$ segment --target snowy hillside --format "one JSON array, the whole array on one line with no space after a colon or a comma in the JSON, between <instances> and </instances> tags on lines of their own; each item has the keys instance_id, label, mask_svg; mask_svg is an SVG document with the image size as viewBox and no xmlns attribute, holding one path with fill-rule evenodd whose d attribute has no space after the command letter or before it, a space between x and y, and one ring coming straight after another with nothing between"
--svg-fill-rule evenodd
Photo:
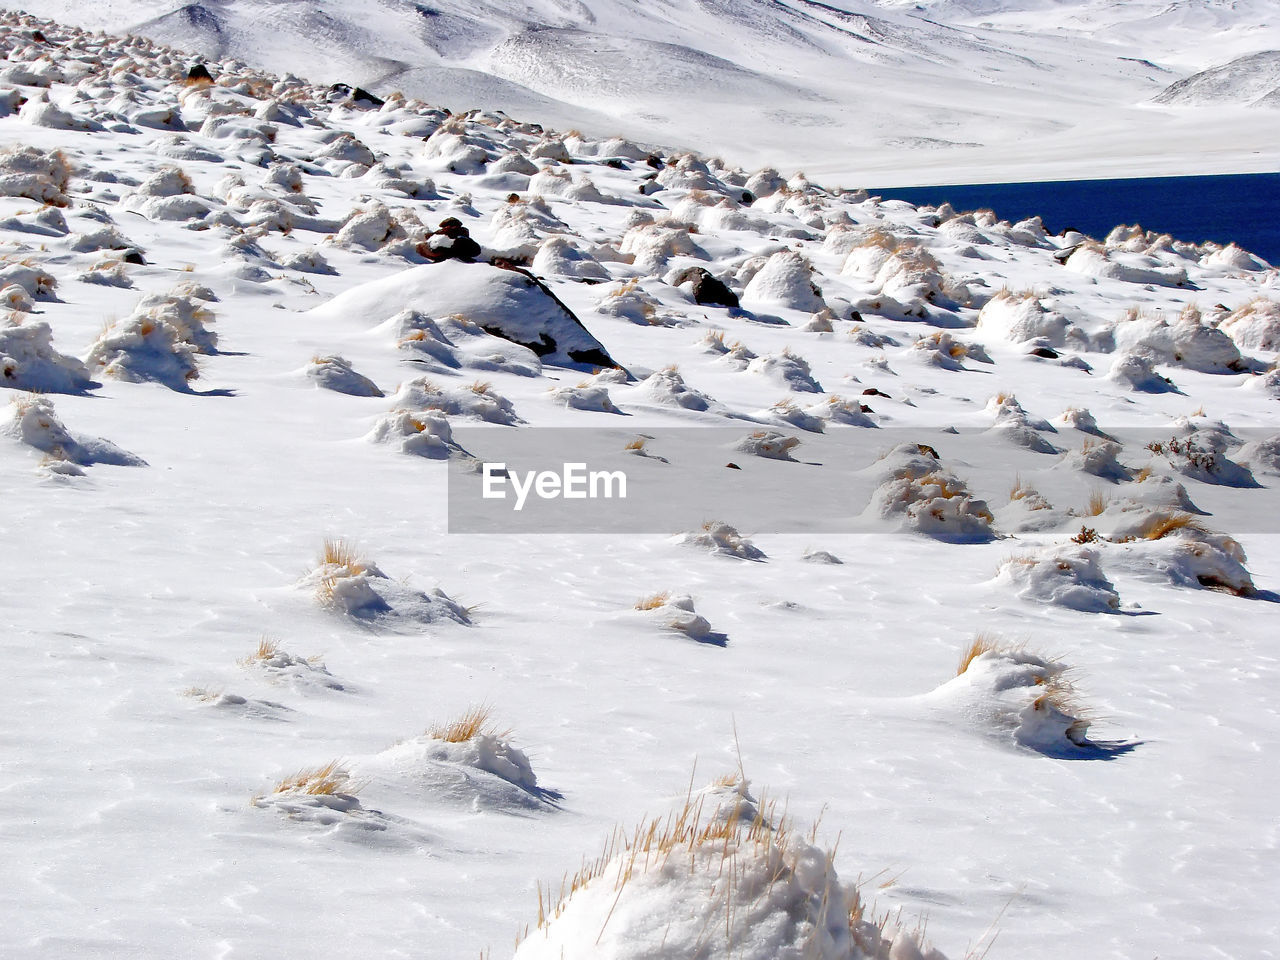
<instances>
[{"instance_id":1,"label":"snowy hillside","mask_svg":"<svg viewBox=\"0 0 1280 960\"><path fill-rule=\"evenodd\" d=\"M395 97L381 103L216 59L194 77L186 53L6 14L0 25L0 512L9 713L0 819L2 957L293 957L337 950L363 957L821 958L1121 960L1275 956L1277 691L1280 274L1250 252L1119 227L1106 237L1049 234L1038 219L1003 223L988 211L921 208L726 162ZM513 487L538 456L596 459L631 478L636 502L563 501L555 524L511 510L505 534L466 534L482 476Z\"/></svg>"},{"instance_id":2,"label":"snowy hillside","mask_svg":"<svg viewBox=\"0 0 1280 960\"><path fill-rule=\"evenodd\" d=\"M455 109L497 109L551 126L717 153L740 165L776 164L850 186L1273 170L1280 136L1238 97L1217 101L1211 111L1152 102L1171 83L1238 57L1280 48L1280 23L1267 0L1143 2L946 0L922 4L867 0L672 0L658 4L613 0L485 0L359 0L347 3L217 0L188 4L150 0L108 0L93 4L55 0L10 0L7 6L88 26L133 32L207 56L235 56L254 67L292 72L316 82L357 84L383 94L398 91Z\"/></svg>"}]
</instances>

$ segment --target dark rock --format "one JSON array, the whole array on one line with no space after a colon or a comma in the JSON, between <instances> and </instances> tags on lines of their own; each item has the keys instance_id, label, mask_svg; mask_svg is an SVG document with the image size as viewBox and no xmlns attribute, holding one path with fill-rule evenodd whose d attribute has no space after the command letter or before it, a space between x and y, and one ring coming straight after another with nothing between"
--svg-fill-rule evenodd
<instances>
[{"instance_id":1,"label":"dark rock","mask_svg":"<svg viewBox=\"0 0 1280 960\"><path fill-rule=\"evenodd\" d=\"M213 82L214 78L206 66L202 63L196 63L189 68L187 72L186 79L189 83Z\"/></svg>"},{"instance_id":2,"label":"dark rock","mask_svg":"<svg viewBox=\"0 0 1280 960\"><path fill-rule=\"evenodd\" d=\"M741 198L740 202L745 205L750 205L754 203L756 198L750 191L743 190L741 194Z\"/></svg>"},{"instance_id":3,"label":"dark rock","mask_svg":"<svg viewBox=\"0 0 1280 960\"><path fill-rule=\"evenodd\" d=\"M864 322L864 319L859 310L853 309L850 313L849 319L854 322Z\"/></svg>"},{"instance_id":4,"label":"dark rock","mask_svg":"<svg viewBox=\"0 0 1280 960\"><path fill-rule=\"evenodd\" d=\"M134 249L128 249L124 254L122 258L125 263L136 265L146 265L145 259L141 251Z\"/></svg>"},{"instance_id":5,"label":"dark rock","mask_svg":"<svg viewBox=\"0 0 1280 960\"><path fill-rule=\"evenodd\" d=\"M862 395L867 396L879 396L888 399L889 395L873 387L863 389Z\"/></svg>"},{"instance_id":6,"label":"dark rock","mask_svg":"<svg viewBox=\"0 0 1280 960\"><path fill-rule=\"evenodd\" d=\"M655 170L663 168L664 164L663 160L658 155L651 155L646 159L646 163Z\"/></svg>"},{"instance_id":7,"label":"dark rock","mask_svg":"<svg viewBox=\"0 0 1280 960\"><path fill-rule=\"evenodd\" d=\"M693 286L694 301L700 305L712 305L737 308L741 305L736 294L717 278L701 267L690 267L679 274L675 279L676 286L691 282Z\"/></svg>"},{"instance_id":8,"label":"dark rock","mask_svg":"<svg viewBox=\"0 0 1280 960\"><path fill-rule=\"evenodd\" d=\"M730 469L741 470L741 467L735 463L729 461L725 466Z\"/></svg>"},{"instance_id":9,"label":"dark rock","mask_svg":"<svg viewBox=\"0 0 1280 960\"><path fill-rule=\"evenodd\" d=\"M39 29L32 31L31 36L32 41L38 43L49 43L48 39Z\"/></svg>"},{"instance_id":10,"label":"dark rock","mask_svg":"<svg viewBox=\"0 0 1280 960\"><path fill-rule=\"evenodd\" d=\"M621 170L627 169L626 165L621 159L615 158L609 158L604 161L604 165L614 169Z\"/></svg>"},{"instance_id":11,"label":"dark rock","mask_svg":"<svg viewBox=\"0 0 1280 960\"><path fill-rule=\"evenodd\" d=\"M482 249L479 244L470 237L468 229L457 218L449 217L441 221L437 230L415 246L416 251L427 260L434 262L450 259L473 261L481 255Z\"/></svg>"},{"instance_id":12,"label":"dark rock","mask_svg":"<svg viewBox=\"0 0 1280 960\"><path fill-rule=\"evenodd\" d=\"M1058 352L1048 347L1037 347L1030 351L1029 355L1032 356L1045 359L1056 359L1060 356Z\"/></svg>"},{"instance_id":13,"label":"dark rock","mask_svg":"<svg viewBox=\"0 0 1280 960\"><path fill-rule=\"evenodd\" d=\"M336 83L330 86L331 98L350 100L353 104L375 108L383 106L385 101L361 87L353 86L343 83Z\"/></svg>"}]
</instances>

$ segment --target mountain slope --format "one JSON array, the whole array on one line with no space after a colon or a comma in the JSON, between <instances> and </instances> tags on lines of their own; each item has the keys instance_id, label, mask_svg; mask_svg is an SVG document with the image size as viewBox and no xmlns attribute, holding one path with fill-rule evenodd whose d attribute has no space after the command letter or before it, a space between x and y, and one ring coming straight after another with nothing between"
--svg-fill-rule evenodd
<instances>
[{"instance_id":1,"label":"mountain slope","mask_svg":"<svg viewBox=\"0 0 1280 960\"><path fill-rule=\"evenodd\" d=\"M641 5L612 0L560 2L360 0L339 5L275 0L215 0L183 5L127 0L88 6L63 0L20 0L17 7L90 25L129 29L205 56L230 56L324 82L347 81L386 93L396 89L457 108L497 109L600 135L618 133L656 144L708 147L744 163L802 167L845 182L1022 178L1028 175L1088 176L1121 168L1138 174L1167 172L1176 145L1178 172L1257 169L1260 160L1242 147L1223 155L1221 146L1250 124L1245 115L1196 116L1149 102L1177 78L1242 52L1237 47L1277 36L1262 5L1243 5L1229 12L1187 2L1157 10L1145 4L912 4L802 0L683 0ZM1192 63L1186 39L1199 37Z\"/></svg>"}]
</instances>

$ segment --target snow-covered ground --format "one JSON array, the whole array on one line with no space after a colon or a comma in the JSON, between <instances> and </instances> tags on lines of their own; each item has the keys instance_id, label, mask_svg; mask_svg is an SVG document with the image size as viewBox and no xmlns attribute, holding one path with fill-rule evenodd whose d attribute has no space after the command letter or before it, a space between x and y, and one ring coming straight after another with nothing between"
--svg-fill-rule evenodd
<instances>
[{"instance_id":1,"label":"snow-covered ground","mask_svg":"<svg viewBox=\"0 0 1280 960\"><path fill-rule=\"evenodd\" d=\"M8 730L0 742L1 955L44 958L297 956L335 948L364 957L495 956L544 957L919 957L918 938L948 957L1180 958L1276 956L1277 657L1278 271L1244 251L1118 230L1108 237L1047 236L1039 223L893 203L690 155L549 132L487 113L453 116L411 99L373 107L226 62L209 63L217 83L184 83L186 55L6 15L0 28L0 451ZM687 427L741 438L710 456L811 500L803 533L775 533L734 514L625 534L447 532L448 479L479 429L510 444L550 427L624 431L639 476L693 461ZM476 261L428 259L464 247L454 217L482 249Z\"/></svg>"},{"instance_id":2,"label":"snow-covered ground","mask_svg":"<svg viewBox=\"0 0 1280 960\"><path fill-rule=\"evenodd\" d=\"M1277 84L1268 58L1280 49L1280 24L1272 0L830 0L667 0L658 4L614 0L352 0L342 3L217 0L182 5L166 0L8 0L2 5L92 28L134 32L205 56L233 56L259 68L291 72L315 82L359 84L384 95L395 90L461 111L477 107L600 137L623 135L643 142L721 155L734 164L804 170L815 180L847 187L1274 171L1280 154L1280 126L1272 122ZM1169 88L1204 71L1191 90Z\"/></svg>"}]
</instances>

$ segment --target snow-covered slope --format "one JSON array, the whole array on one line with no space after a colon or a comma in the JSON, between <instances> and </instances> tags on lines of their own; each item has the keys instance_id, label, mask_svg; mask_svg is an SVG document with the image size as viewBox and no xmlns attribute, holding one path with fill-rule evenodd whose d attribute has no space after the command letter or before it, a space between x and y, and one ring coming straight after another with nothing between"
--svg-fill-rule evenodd
<instances>
[{"instance_id":1,"label":"snow-covered slope","mask_svg":"<svg viewBox=\"0 0 1280 960\"><path fill-rule=\"evenodd\" d=\"M189 56L157 45L0 16L0 467L6 733L0 740L0 956L49 958L301 956L340 950L363 957L558 957L1091 958L1267 957L1275 951L1276 622L1280 281L1274 268L1236 246L1194 245L1127 226L1093 239L976 212L921 208L723 162L392 97L381 106L222 60L188 83ZM645 522L588 534L583 513L550 534L510 514L500 535L466 535L449 507L478 483L475 460L492 449L614 463L661 495Z\"/></svg>"},{"instance_id":2,"label":"snow-covered slope","mask_svg":"<svg viewBox=\"0 0 1280 960\"><path fill-rule=\"evenodd\" d=\"M337 4L251 0L216 0L182 5L151 0L118 0L90 5L59 0L25 0L7 5L97 28L132 31L207 56L230 57L326 83L345 81L384 93L397 90L460 110L478 107L602 136L621 134L654 144L716 151L736 163L781 165L851 186L1172 173L1270 171L1280 139L1236 98L1209 113L1152 102L1170 83L1238 56L1280 47L1280 28L1268 3L1044 3L901 3L866 0L677 0L641 4L611 0L489 0L485 2L374 0Z\"/></svg>"}]
</instances>

